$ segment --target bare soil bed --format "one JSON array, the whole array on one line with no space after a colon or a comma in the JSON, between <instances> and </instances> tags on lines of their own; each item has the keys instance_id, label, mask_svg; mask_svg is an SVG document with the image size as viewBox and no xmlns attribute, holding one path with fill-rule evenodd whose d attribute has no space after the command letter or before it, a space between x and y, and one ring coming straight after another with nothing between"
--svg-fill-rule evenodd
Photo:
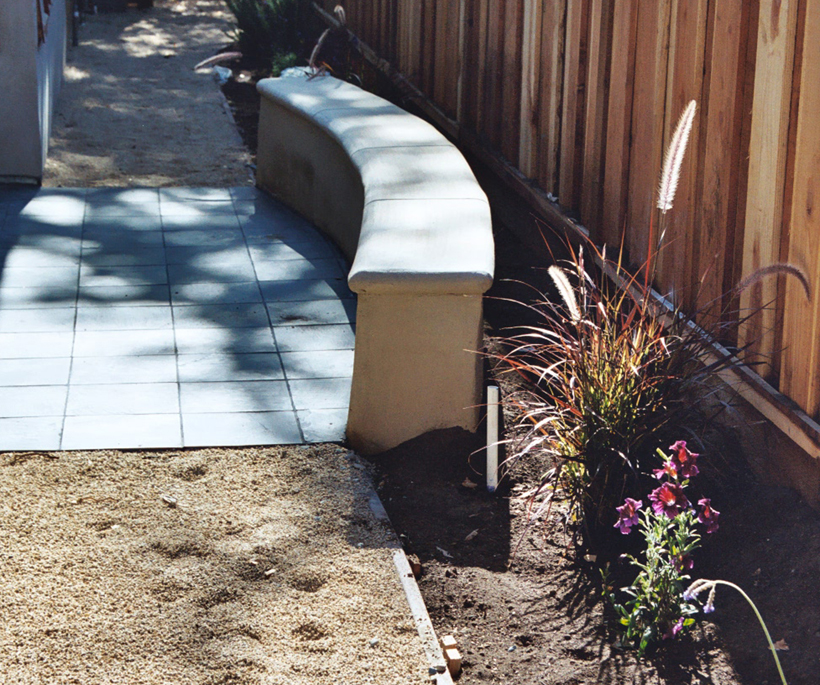
<instances>
[{"instance_id":1,"label":"bare soil bed","mask_svg":"<svg viewBox=\"0 0 820 685\"><path fill-rule=\"evenodd\" d=\"M174 683L256 685L425 682L427 670L411 616L387 544L391 534L369 511L369 468L343 448L331 445L296 448L138 452L7 453L0 456L0 682L17 684L148 685Z\"/></svg>"}]
</instances>

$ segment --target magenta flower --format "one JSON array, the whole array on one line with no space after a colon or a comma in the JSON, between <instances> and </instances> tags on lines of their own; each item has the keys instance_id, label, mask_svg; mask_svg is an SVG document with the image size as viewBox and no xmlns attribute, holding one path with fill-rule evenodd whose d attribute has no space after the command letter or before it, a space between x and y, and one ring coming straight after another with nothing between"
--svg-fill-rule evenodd
<instances>
[{"instance_id":1,"label":"magenta flower","mask_svg":"<svg viewBox=\"0 0 820 685\"><path fill-rule=\"evenodd\" d=\"M688 450L685 441L678 441L668 448L672 451L672 456L671 460L677 472L684 478L688 479L697 476L699 472L696 462L699 455Z\"/></svg>"},{"instance_id":2,"label":"magenta flower","mask_svg":"<svg viewBox=\"0 0 820 685\"><path fill-rule=\"evenodd\" d=\"M689 508L691 505L683 492L683 488L677 484L665 482L649 494L649 498L652 503L652 509L656 515L665 514L668 518L673 519L682 511Z\"/></svg>"},{"instance_id":3,"label":"magenta flower","mask_svg":"<svg viewBox=\"0 0 820 685\"><path fill-rule=\"evenodd\" d=\"M682 616L678 621L665 632L662 639L672 639L682 630L684 621Z\"/></svg>"},{"instance_id":4,"label":"magenta flower","mask_svg":"<svg viewBox=\"0 0 820 685\"><path fill-rule=\"evenodd\" d=\"M631 531L631 527L638 524L638 511L642 506L642 502L627 497L624 504L620 507L616 507L619 517L614 526L620 529L621 533L627 536Z\"/></svg>"},{"instance_id":5,"label":"magenta flower","mask_svg":"<svg viewBox=\"0 0 820 685\"><path fill-rule=\"evenodd\" d=\"M675 559L675 566L679 572L690 571L693 567L693 560L690 554L679 554Z\"/></svg>"},{"instance_id":6,"label":"magenta flower","mask_svg":"<svg viewBox=\"0 0 820 685\"><path fill-rule=\"evenodd\" d=\"M714 533L718 528L718 520L720 512L711 507L711 500L708 498L704 498L698 501L698 505L702 508L698 515L698 520L706 526L706 533Z\"/></svg>"},{"instance_id":7,"label":"magenta flower","mask_svg":"<svg viewBox=\"0 0 820 685\"><path fill-rule=\"evenodd\" d=\"M670 460L666 460L664 464L663 468L653 470L653 474L656 479L661 480L666 476L673 480L677 480L677 470L675 464Z\"/></svg>"}]
</instances>

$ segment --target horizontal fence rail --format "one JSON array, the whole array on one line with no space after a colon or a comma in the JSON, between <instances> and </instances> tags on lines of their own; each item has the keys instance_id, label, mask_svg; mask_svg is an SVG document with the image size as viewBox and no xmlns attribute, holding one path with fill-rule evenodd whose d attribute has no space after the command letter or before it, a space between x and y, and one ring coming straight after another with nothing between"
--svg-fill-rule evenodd
<instances>
[{"instance_id":1,"label":"horizontal fence rail","mask_svg":"<svg viewBox=\"0 0 820 685\"><path fill-rule=\"evenodd\" d=\"M815 210L815 195L820 189L820 0L345 0L348 26L456 122L580 219L595 242L624 247L632 264L640 264L649 256L650 223L657 225L656 192L663 151L688 100L697 100L698 110L673 210L667 215L666 243L657 260L657 288L707 323L717 318L736 326L730 336L758 365L755 370L816 420L820 417L820 207ZM809 300L796 279L779 276L763 279L731 298L726 293L758 268L785 261L804 271L814 296Z\"/></svg>"}]
</instances>

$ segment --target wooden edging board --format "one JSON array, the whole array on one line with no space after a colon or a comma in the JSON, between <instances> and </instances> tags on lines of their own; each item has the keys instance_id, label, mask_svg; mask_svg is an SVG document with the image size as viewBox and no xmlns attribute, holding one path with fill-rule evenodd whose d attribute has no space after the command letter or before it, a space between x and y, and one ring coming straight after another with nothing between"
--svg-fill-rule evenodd
<instances>
[{"instance_id":1,"label":"wooden edging board","mask_svg":"<svg viewBox=\"0 0 820 685\"><path fill-rule=\"evenodd\" d=\"M392 533L390 547L394 563L408 603L427 660L431 681L439 685L453 685L453 680L446 666L446 662L419 588L404 551L396 535L386 511L375 489L370 489L369 506L375 517L385 525Z\"/></svg>"}]
</instances>

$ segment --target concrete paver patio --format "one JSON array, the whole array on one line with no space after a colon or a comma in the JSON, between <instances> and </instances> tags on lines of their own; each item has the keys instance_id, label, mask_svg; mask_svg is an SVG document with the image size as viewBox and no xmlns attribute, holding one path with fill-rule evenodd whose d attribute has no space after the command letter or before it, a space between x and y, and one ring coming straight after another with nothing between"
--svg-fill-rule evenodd
<instances>
[{"instance_id":1,"label":"concrete paver patio","mask_svg":"<svg viewBox=\"0 0 820 685\"><path fill-rule=\"evenodd\" d=\"M347 267L341 254L309 223L255 188L6 189L0 195L0 450L28 450L263 445L341 440L344 436L353 360L355 301L346 284Z\"/></svg>"}]
</instances>

